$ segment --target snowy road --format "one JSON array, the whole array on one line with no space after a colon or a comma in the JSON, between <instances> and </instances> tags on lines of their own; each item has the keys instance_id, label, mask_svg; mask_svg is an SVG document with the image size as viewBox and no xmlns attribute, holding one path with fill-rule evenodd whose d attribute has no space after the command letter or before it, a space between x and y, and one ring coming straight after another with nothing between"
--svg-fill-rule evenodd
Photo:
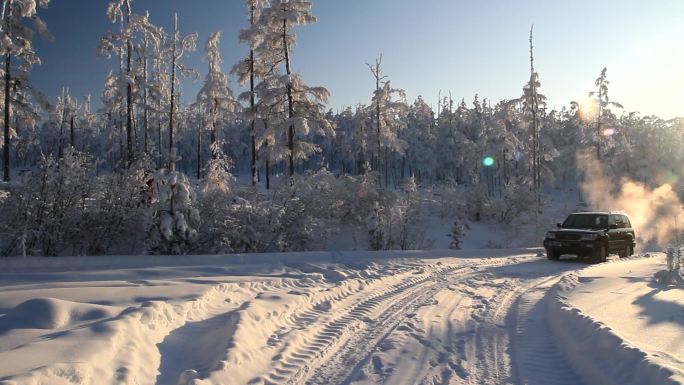
<instances>
[{"instance_id":1,"label":"snowy road","mask_svg":"<svg viewBox=\"0 0 684 385\"><path fill-rule=\"evenodd\" d=\"M0 319L0 368L0 384L67 384L110 383L162 385L256 384L582 384L582 376L571 367L562 349L555 345L547 315L548 291L564 274L587 268L587 264L574 261L550 262L535 255L511 252L509 256L468 258L359 260L340 262L303 261L252 268L185 266L163 269L136 269L96 270L76 273L48 272L41 276L42 283L15 282L0 294L0 307L8 313ZM52 309L33 316L20 312L22 300L43 296L47 290L54 299L41 298L33 307ZM19 319L35 325L49 323L51 314L62 312L72 317L36 330L18 326ZM104 315L99 319L78 316L96 308ZM86 352L103 351L96 360ZM12 365L29 359L31 364ZM11 279L21 282L21 273ZM61 355L44 353L57 350Z\"/></svg>"}]
</instances>

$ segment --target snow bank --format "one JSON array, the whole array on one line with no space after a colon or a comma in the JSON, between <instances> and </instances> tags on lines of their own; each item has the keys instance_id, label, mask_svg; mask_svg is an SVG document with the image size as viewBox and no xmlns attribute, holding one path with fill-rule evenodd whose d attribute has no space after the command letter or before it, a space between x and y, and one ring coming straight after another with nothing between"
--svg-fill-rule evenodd
<instances>
[{"instance_id":1,"label":"snow bank","mask_svg":"<svg viewBox=\"0 0 684 385\"><path fill-rule=\"evenodd\" d=\"M7 273L28 271L33 272L81 270L100 270L170 266L191 266L210 265L215 266L265 264L294 264L310 262L349 263L360 260L377 260L411 258L425 259L450 257L467 258L498 257L512 257L541 253L543 248L520 248L518 249L471 250L390 251L359 251L337 252L305 252L216 255L194 256L195 255L167 256L148 255L144 256L84 256L48 258L42 257L14 257L0 258L0 272Z\"/></svg>"},{"instance_id":2,"label":"snow bank","mask_svg":"<svg viewBox=\"0 0 684 385\"><path fill-rule=\"evenodd\" d=\"M176 302L164 301L148 301L129 307L107 306L49 298L33 298L10 308L0 318L0 337L15 336L4 341L5 348L0 350L0 385L39 385L132 384L151 385L155 383L175 385L179 378L182 385L207 381L214 383L245 383L254 380L248 373L268 373L274 362L280 362L276 357L295 357L300 349L310 346L315 335L329 331L303 328L310 317L329 319L333 323L346 316L344 310L370 290L383 293L397 285L411 285L420 279L427 279L429 272L412 263L363 263L358 270L348 270L341 266L331 269L306 262L294 263L296 256L290 256L289 263L302 273L251 281L210 284L200 296ZM81 269L86 258L38 259L52 265L52 269ZM211 257L166 258L150 257L155 260L183 264L205 264L218 259ZM161 352L167 345L183 347L184 359L164 361ZM2 260L8 266L13 262L22 268L33 263L33 258ZM34 337L30 343L11 343L12 338L28 333ZM121 265L107 258L91 258L103 266L108 264ZM275 349L274 340L286 340L285 349ZM178 367L187 360L200 365L191 368ZM296 326L300 332L280 335L282 330L289 330ZM320 255L309 255L299 259L308 261ZM124 258L125 262L136 264L137 258ZM202 333L192 334L193 327L202 329ZM179 290L173 297L185 298ZM92 290L86 284L82 290Z\"/></svg>"},{"instance_id":3,"label":"snow bank","mask_svg":"<svg viewBox=\"0 0 684 385\"><path fill-rule=\"evenodd\" d=\"M195 318L202 318L219 297L222 303L229 293L233 299L241 298L239 284L219 284L209 290L198 299L175 305L159 301L147 302L138 307L130 307L116 314L111 314L112 310L107 307L88 304L79 304L52 299L33 299L20 304L0 319L2 323L10 323L15 318L25 320L37 327L52 329L53 333L39 342L16 347L13 351L0 353L1 362L8 366L4 368L19 374L4 377L0 385L73 385L103 383L115 383L120 384L139 383L139 379L152 379L156 377L161 357L157 346L170 331ZM60 332L58 328L95 317L109 317L76 328L72 327ZM256 293L261 283L250 283L243 292ZM58 352L58 357L54 358L54 352Z\"/></svg>"},{"instance_id":4,"label":"snow bank","mask_svg":"<svg viewBox=\"0 0 684 385\"><path fill-rule=\"evenodd\" d=\"M684 384L684 373L677 368L664 364L652 355L638 348L621 337L616 330L580 311L568 300L568 296L582 284L578 273L572 273L562 278L549 293L551 299L548 303L547 315L556 343L563 351L570 363L588 384L605 385L645 385L649 384L666 385ZM589 267L584 273L590 272L597 267ZM593 293L600 297L602 293Z\"/></svg>"},{"instance_id":5,"label":"snow bank","mask_svg":"<svg viewBox=\"0 0 684 385\"><path fill-rule=\"evenodd\" d=\"M4 316L0 318L0 331L5 331L17 328L52 329L61 328L70 324L78 322L90 321L114 316L116 309L106 306L71 302L52 298L35 298L26 301L13 308Z\"/></svg>"}]
</instances>

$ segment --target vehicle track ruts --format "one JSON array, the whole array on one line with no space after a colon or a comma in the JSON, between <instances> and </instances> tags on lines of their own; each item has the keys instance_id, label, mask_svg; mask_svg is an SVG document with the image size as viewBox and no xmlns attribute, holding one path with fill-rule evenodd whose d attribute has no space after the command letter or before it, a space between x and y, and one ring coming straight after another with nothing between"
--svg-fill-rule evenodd
<instances>
[{"instance_id":1,"label":"vehicle track ruts","mask_svg":"<svg viewBox=\"0 0 684 385\"><path fill-rule=\"evenodd\" d=\"M492 259L494 260L482 260L477 262L436 271L420 285L414 286L408 291L406 296L399 298L377 317L371 325L360 324L355 334L348 339L345 344L337 349L329 349L326 353L314 358L305 366L300 369L301 374L296 377L291 378L288 384L301 384L304 378L309 385L322 384L339 384L348 383L357 376L360 370L369 363L372 355L380 343L405 320L407 315L415 312L417 308L431 301L435 294L452 283L471 275L476 274L482 269L510 264L517 262L510 260Z\"/></svg>"},{"instance_id":2,"label":"vehicle track ruts","mask_svg":"<svg viewBox=\"0 0 684 385\"><path fill-rule=\"evenodd\" d=\"M528 385L544 385L548 384L561 385L580 385L584 383L563 356L555 344L545 316L547 299L545 295L546 285L539 285L520 296L516 311L517 319L514 340L514 346L519 382Z\"/></svg>"}]
</instances>

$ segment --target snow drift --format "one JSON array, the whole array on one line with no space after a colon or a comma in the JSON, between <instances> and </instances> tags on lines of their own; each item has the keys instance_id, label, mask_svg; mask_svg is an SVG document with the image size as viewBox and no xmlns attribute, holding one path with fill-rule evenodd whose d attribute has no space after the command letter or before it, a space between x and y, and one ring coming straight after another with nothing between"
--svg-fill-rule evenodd
<instances>
[{"instance_id":1,"label":"snow drift","mask_svg":"<svg viewBox=\"0 0 684 385\"><path fill-rule=\"evenodd\" d=\"M578 273L570 273L550 290L547 312L549 323L558 347L562 347L567 359L588 384L607 385L644 385L648 384L661 385L684 385L684 373L660 362L654 357L634 346L624 339L608 326L583 313L567 300L567 295L580 285Z\"/></svg>"}]
</instances>

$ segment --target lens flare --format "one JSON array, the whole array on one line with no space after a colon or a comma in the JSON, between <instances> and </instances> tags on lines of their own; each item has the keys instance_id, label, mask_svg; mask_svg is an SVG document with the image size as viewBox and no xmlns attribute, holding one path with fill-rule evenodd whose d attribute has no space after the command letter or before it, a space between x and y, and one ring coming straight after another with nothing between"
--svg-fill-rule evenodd
<instances>
[{"instance_id":1,"label":"lens flare","mask_svg":"<svg viewBox=\"0 0 684 385\"><path fill-rule=\"evenodd\" d=\"M485 157L483 161L483 165L486 167L490 167L494 165L495 162L493 158L491 157Z\"/></svg>"},{"instance_id":2,"label":"lens flare","mask_svg":"<svg viewBox=\"0 0 684 385\"><path fill-rule=\"evenodd\" d=\"M616 133L616 130L613 128L607 128L603 130L602 134L607 137L612 136Z\"/></svg>"},{"instance_id":3,"label":"lens flare","mask_svg":"<svg viewBox=\"0 0 684 385\"><path fill-rule=\"evenodd\" d=\"M588 96L578 100L579 112L579 117L583 123L587 124L595 121L598 115L599 110L599 106L598 102L595 98Z\"/></svg>"}]
</instances>

